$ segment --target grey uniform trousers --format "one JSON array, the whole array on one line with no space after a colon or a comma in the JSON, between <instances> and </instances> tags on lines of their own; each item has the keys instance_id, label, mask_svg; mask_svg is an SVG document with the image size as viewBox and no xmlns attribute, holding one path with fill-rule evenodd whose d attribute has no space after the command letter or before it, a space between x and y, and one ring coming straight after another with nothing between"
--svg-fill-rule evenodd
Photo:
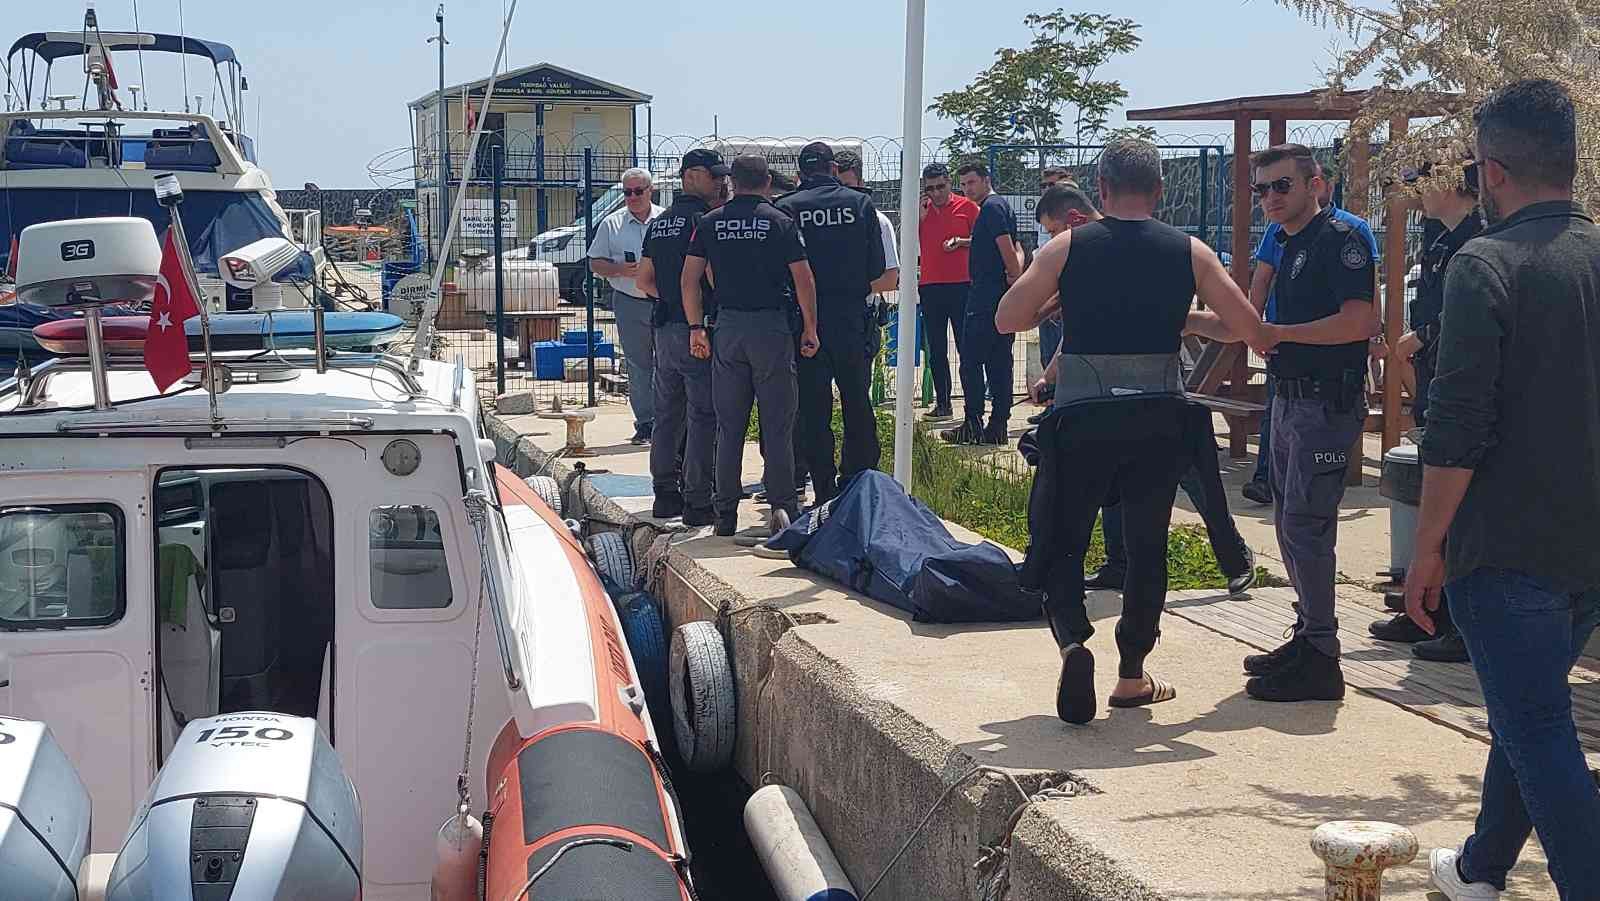
<instances>
[{"instance_id":1,"label":"grey uniform trousers","mask_svg":"<svg viewBox=\"0 0 1600 901\"><path fill-rule=\"evenodd\" d=\"M1274 397L1271 424L1271 485L1274 501L1277 536L1281 555L1300 604L1294 633L1322 653L1337 658L1340 652L1335 611L1336 547L1339 507L1345 492L1345 474L1350 453L1367 417L1364 405L1340 412L1326 401L1285 398L1281 392Z\"/></svg>"},{"instance_id":2,"label":"grey uniform trousers","mask_svg":"<svg viewBox=\"0 0 1600 901\"><path fill-rule=\"evenodd\" d=\"M636 428L651 428L654 421L654 392L652 386L655 336L652 320L655 302L647 299L633 297L611 288L611 301L629 377L629 400Z\"/></svg>"},{"instance_id":3,"label":"grey uniform trousers","mask_svg":"<svg viewBox=\"0 0 1600 901\"><path fill-rule=\"evenodd\" d=\"M798 397L795 342L786 310L751 311L723 308L718 311L713 346L713 391L718 435L715 510L722 516L734 513L742 494L742 467L745 438L753 402L757 406L764 449L764 471L762 481L772 508L796 513L794 434Z\"/></svg>"},{"instance_id":4,"label":"grey uniform trousers","mask_svg":"<svg viewBox=\"0 0 1600 901\"><path fill-rule=\"evenodd\" d=\"M689 349L689 330L686 323L670 323L655 328L653 385L655 422L650 449L650 469L654 491L657 496L680 493L688 506L702 508L711 506L713 489L713 453L716 430L716 416L713 404L712 361L694 358Z\"/></svg>"}]
</instances>

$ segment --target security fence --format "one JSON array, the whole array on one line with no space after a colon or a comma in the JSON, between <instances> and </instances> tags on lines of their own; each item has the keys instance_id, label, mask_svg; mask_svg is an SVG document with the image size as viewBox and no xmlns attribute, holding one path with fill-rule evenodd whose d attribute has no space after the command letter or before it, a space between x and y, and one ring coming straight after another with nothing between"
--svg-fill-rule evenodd
<instances>
[{"instance_id":1,"label":"security fence","mask_svg":"<svg viewBox=\"0 0 1600 901\"><path fill-rule=\"evenodd\" d=\"M484 393L529 388L543 407L559 395L567 403L586 404L627 390L621 347L603 279L591 276L587 264L588 240L599 220L622 207L620 176L633 166L654 173L655 201L666 206L679 189L676 166L689 149L712 148L729 158L749 152L765 156L774 170L796 176L798 152L811 137L655 136L635 143L487 131L466 181L466 204L454 244L441 251L444 203L460 191L469 135L453 135L448 155L426 147L404 148L380 156L368 167L380 190L406 191L415 214L398 225L414 231L405 242L385 243L385 302L390 282L389 267L404 268L389 247L404 246L416 255L411 264L427 272L437 258L445 261L447 290L438 324L443 357L464 356ZM1164 135L1153 139L1163 149L1165 190L1158 216L1225 253L1231 248L1234 154L1231 135ZM998 192L1018 211L1023 242L1031 248L1040 240L1031 216L1044 166L1062 166L1096 200L1099 145L998 145L952 160L942 144L930 139L922 144L920 162L988 162ZM837 149L851 149L863 158L863 177L878 207L898 229L903 143L888 137L823 138ZM1315 124L1290 132L1289 139L1312 146L1320 159L1332 162L1340 157L1341 128ZM1020 335L1015 350L1015 391L1023 394L1039 366L1036 334ZM894 396L895 325L890 324L874 381L874 396L884 400ZM1368 203L1369 219L1383 248L1383 185L1374 178ZM1414 216L1408 221L1406 267L1418 256L1421 240L1420 221ZM1265 229L1258 209L1252 209L1251 246ZM918 374L919 398L930 401L926 371ZM1253 135L1252 151L1265 147L1267 135ZM380 199L370 199L368 207L388 209ZM903 277L911 277L915 267L902 263ZM919 347L916 365L926 363Z\"/></svg>"}]
</instances>

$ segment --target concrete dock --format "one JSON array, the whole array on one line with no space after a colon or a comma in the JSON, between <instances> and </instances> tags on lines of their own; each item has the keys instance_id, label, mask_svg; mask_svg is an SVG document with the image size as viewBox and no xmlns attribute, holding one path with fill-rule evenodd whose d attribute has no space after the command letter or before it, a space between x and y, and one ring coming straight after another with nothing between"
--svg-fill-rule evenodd
<instances>
[{"instance_id":1,"label":"concrete dock","mask_svg":"<svg viewBox=\"0 0 1600 901\"><path fill-rule=\"evenodd\" d=\"M570 482L568 515L587 516L591 529L629 528L652 590L663 600L673 624L718 619L731 639L739 699L738 772L752 786L769 776L794 786L806 800L859 891L865 892L909 838L910 846L873 895L874 899L975 899L1000 860L1012 901L1079 899L1275 899L1323 897L1323 867L1308 846L1313 828L1335 819L1378 819L1413 828L1423 849L1416 862L1388 871L1385 898L1428 899L1427 850L1457 844L1471 831L1488 734L1470 668L1413 661L1405 651L1364 640L1365 624L1379 615L1381 597L1353 583L1374 569L1364 551L1341 592L1351 688L1344 702L1270 705L1245 697L1239 658L1277 643L1293 597L1289 589L1263 589L1235 601L1207 592L1173 593L1150 669L1178 686L1176 701L1136 711L1105 711L1088 726L1067 727L1052 712L1058 656L1045 624L927 626L781 560L764 559L708 528L663 532L649 518L648 449L625 442L633 427L625 403L603 403L587 430L589 476ZM566 439L563 423L530 416L490 416L491 435L524 475L540 470L569 483L572 460L556 458ZM1387 550L1387 515L1353 489L1340 546ZM1114 592L1092 597L1100 694L1111 689L1116 655L1111 629L1119 602ZM1504 898L1556 898L1534 841ZM1269 510L1241 510L1240 526L1264 565L1275 569ZM1588 660L1574 677L1575 696L1585 710L1600 708L1600 674ZM746 500L740 524L757 527L766 509ZM760 480L759 454L746 445L746 482ZM1035 797L1026 807L1012 780L977 767L999 768Z\"/></svg>"}]
</instances>

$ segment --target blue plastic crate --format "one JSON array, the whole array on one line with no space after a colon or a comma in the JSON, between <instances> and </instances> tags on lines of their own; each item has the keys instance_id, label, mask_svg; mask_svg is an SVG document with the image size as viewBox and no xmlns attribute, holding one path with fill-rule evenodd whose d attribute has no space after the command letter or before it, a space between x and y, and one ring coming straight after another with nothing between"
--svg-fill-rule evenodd
<instances>
[{"instance_id":1,"label":"blue plastic crate","mask_svg":"<svg viewBox=\"0 0 1600 901\"><path fill-rule=\"evenodd\" d=\"M585 330L568 330L563 333L562 344L587 346L588 334ZM596 328L593 332L593 339L597 346L604 341L604 333Z\"/></svg>"},{"instance_id":2,"label":"blue plastic crate","mask_svg":"<svg viewBox=\"0 0 1600 901\"><path fill-rule=\"evenodd\" d=\"M536 379L549 380L562 380L565 376L564 368L566 359L581 359L587 356L587 345L548 341L533 344L534 374ZM615 344L608 342L597 342L595 346L595 358L614 359L615 353Z\"/></svg>"}]
</instances>

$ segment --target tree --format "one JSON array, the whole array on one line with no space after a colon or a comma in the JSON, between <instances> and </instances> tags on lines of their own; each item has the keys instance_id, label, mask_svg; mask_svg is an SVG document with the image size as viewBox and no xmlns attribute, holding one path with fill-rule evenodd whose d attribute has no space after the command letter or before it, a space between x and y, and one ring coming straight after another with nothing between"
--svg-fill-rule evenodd
<instances>
[{"instance_id":1,"label":"tree","mask_svg":"<svg viewBox=\"0 0 1600 901\"><path fill-rule=\"evenodd\" d=\"M1378 173L1391 175L1408 165L1439 159L1471 146L1472 113L1477 104L1498 88L1517 79L1543 76L1566 84L1577 110L1579 151L1578 197L1592 209L1600 208L1600 29L1600 0L1497 0L1491 4L1469 0L1390 0L1382 10L1343 0L1276 0L1315 23L1339 27L1353 39L1352 48L1337 54L1326 72L1329 90L1336 93L1369 76L1377 81L1363 101L1351 131L1372 134L1393 118L1427 117L1444 107L1449 114L1415 121L1405 138L1389 141L1373 164Z\"/></svg>"},{"instance_id":2,"label":"tree","mask_svg":"<svg viewBox=\"0 0 1600 901\"><path fill-rule=\"evenodd\" d=\"M1130 19L1091 13L1068 14L1063 9L1024 17L1024 22L1034 39L1023 49L997 49L995 62L963 89L938 95L929 110L955 123L955 131L942 143L953 157L980 152L990 145L1023 142L1038 144L1063 143L1068 136L1078 145L1105 136L1110 114L1128 95L1117 80L1096 80L1096 73L1111 59L1139 47L1138 24Z\"/></svg>"}]
</instances>

